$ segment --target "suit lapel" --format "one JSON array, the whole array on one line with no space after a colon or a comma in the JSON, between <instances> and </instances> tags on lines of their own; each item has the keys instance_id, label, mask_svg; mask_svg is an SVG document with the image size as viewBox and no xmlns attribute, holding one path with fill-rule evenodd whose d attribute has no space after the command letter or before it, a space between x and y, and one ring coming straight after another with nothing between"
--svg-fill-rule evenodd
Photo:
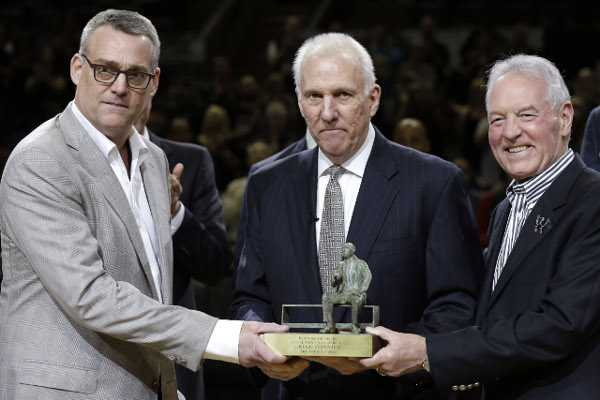
<instances>
[{"instance_id":1,"label":"suit lapel","mask_svg":"<svg viewBox=\"0 0 600 400\"><path fill-rule=\"evenodd\" d=\"M165 226L166 222L171 220L159 217L170 213L170 209L161 206L160 197L161 179L164 180L166 171L160 171L152 161L152 153L149 153L147 157L140 167L145 192L151 212L156 232L159 248L154 250L159 254L157 260L161 273L161 292L164 304L171 304L171 289L172 285L171 278L171 271L167 264L166 256L164 250L166 244L170 239L170 226Z\"/></svg>"},{"instance_id":2,"label":"suit lapel","mask_svg":"<svg viewBox=\"0 0 600 400\"><path fill-rule=\"evenodd\" d=\"M483 281L484 284L481 292L480 301L477 314L477 322L483 316L492 294L491 289L496 262L498 257L507 223L509 214L511 209L511 205L508 199L504 199L498 206L492 217L493 219L493 224L489 239L489 244L485 260L485 277Z\"/></svg>"},{"instance_id":3,"label":"suit lapel","mask_svg":"<svg viewBox=\"0 0 600 400\"><path fill-rule=\"evenodd\" d=\"M154 298L159 299L156 290L141 236L138 230L136 221L124 192L120 190L121 186L108 161L80 124L71 110L70 104L59 118L61 129L68 145L77 151L76 157L78 157L80 164L92 178L114 211L121 220L134 247L151 291Z\"/></svg>"},{"instance_id":4,"label":"suit lapel","mask_svg":"<svg viewBox=\"0 0 600 400\"><path fill-rule=\"evenodd\" d=\"M390 207L398 193L398 187L391 182L392 178L397 174L398 168L394 160L389 154L390 149L387 140L375 127L376 137L365 170L355 205L346 241L354 244L356 248L356 256L361 259L367 260L376 239L388 213ZM350 309L345 309L342 315L336 317L336 322L343 320L350 320Z\"/></svg>"},{"instance_id":5,"label":"suit lapel","mask_svg":"<svg viewBox=\"0 0 600 400\"><path fill-rule=\"evenodd\" d=\"M312 220L316 214L317 170L318 147L310 151L306 152L299 156L301 160L299 165L290 175L290 187L286 194L286 213L289 219L290 231L293 249L298 266L301 270L302 284L298 286L304 288L310 304L321 304L321 290L316 241L315 224Z\"/></svg>"},{"instance_id":6,"label":"suit lapel","mask_svg":"<svg viewBox=\"0 0 600 400\"><path fill-rule=\"evenodd\" d=\"M376 136L360 187L346 241L355 244L357 257L366 260L376 239L390 207L398 191L397 186L391 183L391 179L398 171L397 165L389 154L389 143L377 129Z\"/></svg>"},{"instance_id":7,"label":"suit lapel","mask_svg":"<svg viewBox=\"0 0 600 400\"><path fill-rule=\"evenodd\" d=\"M585 166L579 157L575 154L575 158L555 180L540 198L531 212L522 228L518 238L506 262L495 288L491 295L487 310L492 305L501 294L515 272L525 259L552 230L559 220L559 216L555 214L555 210L566 204L569 190L576 178ZM536 220L538 216L542 217L551 221L542 229L536 229ZM494 264L491 269L495 268L495 263L498 253L496 253L494 259ZM491 289L491 280L486 280L486 285L488 282ZM508 216L507 214L503 225L505 225ZM498 241L502 241L502 236L500 236Z\"/></svg>"}]
</instances>

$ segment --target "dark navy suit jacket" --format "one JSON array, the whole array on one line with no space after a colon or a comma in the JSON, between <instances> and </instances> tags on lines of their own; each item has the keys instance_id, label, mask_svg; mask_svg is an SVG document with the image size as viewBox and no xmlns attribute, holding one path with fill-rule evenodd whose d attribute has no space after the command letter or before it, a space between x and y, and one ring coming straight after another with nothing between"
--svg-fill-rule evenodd
<instances>
[{"instance_id":1,"label":"dark navy suit jacket","mask_svg":"<svg viewBox=\"0 0 600 400\"><path fill-rule=\"evenodd\" d=\"M425 334L456 329L472 324L483 266L475 224L462 172L451 163L390 142L376 129L376 137L363 177L347 238L356 246L356 255L367 262L373 274L367 302L381 306L381 325L399 331L411 330ZM321 293L314 221L316 202L318 148L291 156L263 167L251 176L247 185L248 217L244 248L239 261L232 309L236 318L280 322L281 304L321 304ZM315 363L298 378L279 384L279 398L327 398L390 398L395 391L398 396L413 391L423 382L406 377L398 379L382 377L372 370L347 377ZM322 321L322 311L310 309L297 317L306 321Z\"/></svg>"},{"instance_id":2,"label":"dark navy suit jacket","mask_svg":"<svg viewBox=\"0 0 600 400\"><path fill-rule=\"evenodd\" d=\"M428 354L434 380L439 388L449 390L452 386L467 385L478 381L484 384L485 399L596 400L600 397L600 175L586 166L577 155L538 201L524 225L493 292L490 285L511 206L509 200L504 200L493 213L489 230L490 244L486 257L486 275L477 316L477 326L449 334L433 335L427 339ZM536 220L538 216L549 219L549 224L536 232Z\"/></svg>"},{"instance_id":3,"label":"dark navy suit jacket","mask_svg":"<svg viewBox=\"0 0 600 400\"><path fill-rule=\"evenodd\" d=\"M174 263L173 290L173 304L183 306L190 309L197 309L192 282L192 278L209 285L217 283L225 274L231 261L231 256L227 242L225 227L222 219L223 213L222 204L215 183L214 168L208 149L198 145L171 141L149 132L151 141L161 148L167 156L170 170L179 162L185 166L180 182L183 190L180 200L185 205L185 212L182 224L173 236ZM204 400L204 390L201 370L197 373L176 364L178 388L185 396L187 400Z\"/></svg>"}]
</instances>

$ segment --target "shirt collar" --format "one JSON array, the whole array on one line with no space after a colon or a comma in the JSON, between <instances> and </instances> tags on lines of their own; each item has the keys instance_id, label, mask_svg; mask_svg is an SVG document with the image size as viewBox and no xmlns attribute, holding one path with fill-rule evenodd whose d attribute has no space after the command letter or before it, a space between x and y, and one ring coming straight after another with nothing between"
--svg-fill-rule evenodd
<instances>
[{"instance_id":1,"label":"shirt collar","mask_svg":"<svg viewBox=\"0 0 600 400\"><path fill-rule=\"evenodd\" d=\"M367 137L362 145L352 157L341 165L346 170L362 178L372 149L375 137L375 130L370 122ZM333 165L333 164L319 148L318 153L318 176L321 177L327 169Z\"/></svg>"},{"instance_id":2,"label":"shirt collar","mask_svg":"<svg viewBox=\"0 0 600 400\"><path fill-rule=\"evenodd\" d=\"M572 149L568 149L568 151L551 166L540 174L519 185L514 178L506 190L507 196L512 205L516 194L524 194L526 203L529 207L533 207L537 201L556 178L568 165L574 158L574 153Z\"/></svg>"},{"instance_id":3,"label":"shirt collar","mask_svg":"<svg viewBox=\"0 0 600 400\"><path fill-rule=\"evenodd\" d=\"M111 153L118 152L116 144L94 127L88 119L83 115L74 102L72 102L72 109L75 116L98 147L104 156L108 159ZM132 134L128 137L133 159L144 158L140 156L148 152L148 148L134 127L132 125Z\"/></svg>"}]
</instances>

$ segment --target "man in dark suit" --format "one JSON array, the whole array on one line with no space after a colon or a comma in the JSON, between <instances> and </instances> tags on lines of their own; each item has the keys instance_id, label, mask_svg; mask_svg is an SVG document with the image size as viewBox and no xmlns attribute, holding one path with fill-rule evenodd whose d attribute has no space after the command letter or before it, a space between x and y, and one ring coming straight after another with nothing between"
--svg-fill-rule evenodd
<instances>
[{"instance_id":1,"label":"man in dark suit","mask_svg":"<svg viewBox=\"0 0 600 400\"><path fill-rule=\"evenodd\" d=\"M173 303L193 310L197 309L194 293L192 278L208 285L217 284L224 275L231 261L231 255L227 244L225 227L222 219L223 211L222 204L215 184L214 169L210 155L207 149L196 144L176 142L159 137L150 131L146 126L152 106L152 97L148 97L143 111L134 124L137 131L159 147L165 152L172 174L170 178L171 188L171 203L174 262L173 281ZM175 365L178 389L188 400L204 400L204 386L202 369L197 372Z\"/></svg>"},{"instance_id":2,"label":"man in dark suit","mask_svg":"<svg viewBox=\"0 0 600 400\"><path fill-rule=\"evenodd\" d=\"M362 364L396 375L420 369L423 362L429 367L437 387L443 390L466 391L483 385L484 399L567 399L590 400L600 398L600 306L600 200L600 174L585 166L582 160L567 147L573 118L573 108L568 90L557 68L548 60L535 56L516 55L496 63L490 73L486 99L489 123L489 143L499 164L513 179L507 190L507 199L500 203L491 217L489 246L486 255L487 272L477 314L477 326L425 338L408 334L395 333L380 327L372 331L388 341L390 345Z\"/></svg>"},{"instance_id":3,"label":"man in dark suit","mask_svg":"<svg viewBox=\"0 0 600 400\"><path fill-rule=\"evenodd\" d=\"M248 176L250 176L259 169L264 166L291 155L310 149L314 148L316 144L307 130L303 138L291 144L284 149L252 165L249 170ZM243 248L247 219L247 203L246 190L244 193L239 220L237 235L234 261L234 265L237 265ZM237 270L233 270L233 282L235 282L236 274Z\"/></svg>"},{"instance_id":4,"label":"man in dark suit","mask_svg":"<svg viewBox=\"0 0 600 400\"><path fill-rule=\"evenodd\" d=\"M335 209L343 208L342 242L337 242L340 262L343 240L356 245L356 255L368 263L373 276L367 297L369 303L381 306L381 323L422 333L445 331L466 326L473 320L482 262L474 221L463 175L455 166L438 158L398 145L386 139L369 121L379 107L380 87L376 85L371 58L363 47L346 34L323 34L308 40L298 51L294 69L299 107L318 148L296 154L262 167L250 177L247 186L248 220L235 283L235 296L232 310L236 317L248 320L280 321L281 304L321 304L321 295L333 289L328 285L323 252L329 246L320 240L328 236L329 213L335 208L323 205L332 196L327 188L336 168L342 168L338 181L343 200ZM354 360L321 358L307 369L303 359L295 358L280 367L261 363L260 368L266 375L288 382L270 382L262 398L377 398L404 397L424 387L424 375L395 379L381 376L374 371L365 371L351 377L344 375L364 368ZM301 311L298 321L322 321L321 309ZM333 318L349 321L349 311Z\"/></svg>"}]
</instances>

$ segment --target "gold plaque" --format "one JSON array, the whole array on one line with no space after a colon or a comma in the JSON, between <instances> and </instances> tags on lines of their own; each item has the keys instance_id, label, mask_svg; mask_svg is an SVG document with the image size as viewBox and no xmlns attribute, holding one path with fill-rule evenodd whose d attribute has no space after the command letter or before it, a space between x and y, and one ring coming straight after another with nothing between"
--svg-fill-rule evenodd
<instances>
[{"instance_id":1,"label":"gold plaque","mask_svg":"<svg viewBox=\"0 0 600 400\"><path fill-rule=\"evenodd\" d=\"M306 356L349 357L372 357L380 347L380 342L378 337L370 334L324 334L318 333L314 334L310 333L268 333L262 335L265 342L275 353L286 356Z\"/></svg>"}]
</instances>

